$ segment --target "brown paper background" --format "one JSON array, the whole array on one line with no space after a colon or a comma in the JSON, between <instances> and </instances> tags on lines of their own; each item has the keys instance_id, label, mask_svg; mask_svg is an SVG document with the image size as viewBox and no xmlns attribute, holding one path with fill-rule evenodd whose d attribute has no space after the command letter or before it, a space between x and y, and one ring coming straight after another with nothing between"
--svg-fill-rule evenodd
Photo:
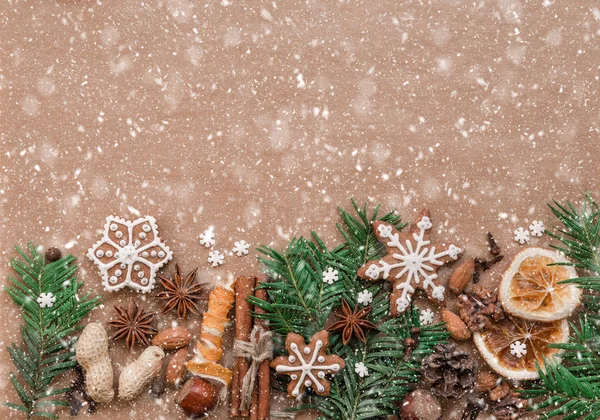
<instances>
[{"instance_id":1,"label":"brown paper background","mask_svg":"<svg viewBox=\"0 0 600 420\"><path fill-rule=\"evenodd\" d=\"M84 253L95 241L107 215L151 214L158 219L161 233L185 271L199 265L199 278L208 283L257 271L256 250L243 258L227 255L225 265L215 270L207 265L208 251L198 244L198 235L211 225L215 228L218 250L229 250L238 239L282 248L290 238L316 231L334 245L337 205L349 209L350 198L382 204L384 210L397 209L408 222L423 206L431 207L439 238L450 238L467 249L467 256L485 252L485 231L494 231L509 258L520 247L512 241L512 231L536 219L549 221L546 203L553 198L579 200L586 189L597 196L600 116L598 85L600 11L589 2L577 0L385 1L96 0L5 0L0 7L0 258L0 277L5 283L14 244L35 243L58 246L78 256L87 291L101 292L100 279ZM99 409L95 417L161 419L184 418L174 407L172 390L157 404L147 395L130 404L117 403ZM11 366L5 345L18 339L19 312L2 292L0 368L0 399L16 399L8 379ZM106 321L115 303L124 303L132 291L104 295L103 306L91 318ZM129 356L119 342L111 347L116 372L141 351L139 347ZM460 403L447 410L444 419L459 419ZM492 284L505 263L483 279ZM12 415L2 406L0 418ZM223 409L212 418L226 418ZM150 298L145 305L159 308Z\"/></svg>"}]
</instances>

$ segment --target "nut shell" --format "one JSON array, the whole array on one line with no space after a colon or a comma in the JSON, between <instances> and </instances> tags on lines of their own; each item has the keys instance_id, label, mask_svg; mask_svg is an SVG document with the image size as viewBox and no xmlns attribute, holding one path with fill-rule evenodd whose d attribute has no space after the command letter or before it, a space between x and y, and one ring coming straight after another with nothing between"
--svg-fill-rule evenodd
<instances>
[{"instance_id":1,"label":"nut shell","mask_svg":"<svg viewBox=\"0 0 600 420\"><path fill-rule=\"evenodd\" d=\"M154 378L159 374L163 360L165 355L162 349L156 346L150 346L142 353L138 359L125 367L122 372L119 379L119 398L129 401L134 399L140 395L144 389L148 387Z\"/></svg>"},{"instance_id":2,"label":"nut shell","mask_svg":"<svg viewBox=\"0 0 600 420\"><path fill-rule=\"evenodd\" d=\"M155 346L157 346L165 350L174 350L179 349L188 345L192 338L192 334L188 329L184 327L179 326L173 328L167 329L160 332L153 338L152 343Z\"/></svg>"},{"instance_id":3,"label":"nut shell","mask_svg":"<svg viewBox=\"0 0 600 420\"><path fill-rule=\"evenodd\" d=\"M85 369L86 375L86 389L89 396L95 401L99 403L110 403L114 397L113 378L113 368L108 353L108 336L105 329L100 323L92 322L86 326L79 338L76 347L76 357L79 364Z\"/></svg>"}]
</instances>

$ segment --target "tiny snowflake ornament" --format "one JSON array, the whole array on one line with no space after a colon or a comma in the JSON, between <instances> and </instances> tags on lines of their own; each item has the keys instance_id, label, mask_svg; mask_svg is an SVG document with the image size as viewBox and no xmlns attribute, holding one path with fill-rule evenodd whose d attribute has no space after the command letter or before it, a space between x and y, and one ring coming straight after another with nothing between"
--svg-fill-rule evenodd
<instances>
[{"instance_id":1,"label":"tiny snowflake ornament","mask_svg":"<svg viewBox=\"0 0 600 420\"><path fill-rule=\"evenodd\" d=\"M200 237L199 243L207 248L211 248L215 243L215 239L214 232L210 229L199 235L201 236Z\"/></svg>"},{"instance_id":2,"label":"tiny snowflake ornament","mask_svg":"<svg viewBox=\"0 0 600 420\"><path fill-rule=\"evenodd\" d=\"M380 221L373 222L373 227L378 240L385 245L388 254L381 259L369 262L359 269L358 276L364 279L373 281L384 279L393 282L393 290L390 295L390 306L392 315L397 316L405 311L410 305L410 301L416 289L420 288L427 292L430 299L439 302L445 300L445 287L439 284L437 272L441 266L456 261L462 254L462 249L452 244L431 244L430 235L432 225L429 210L423 210L417 218L415 223L407 233L401 233L391 224Z\"/></svg>"},{"instance_id":3,"label":"tiny snowflake ornament","mask_svg":"<svg viewBox=\"0 0 600 420\"><path fill-rule=\"evenodd\" d=\"M523 356L527 354L527 349L526 344L521 342L522 341L516 341L511 344L510 345L510 350L511 354L518 358L522 358Z\"/></svg>"},{"instance_id":4,"label":"tiny snowflake ornament","mask_svg":"<svg viewBox=\"0 0 600 420\"><path fill-rule=\"evenodd\" d=\"M207 260L210 264L211 263L212 267L216 267L220 265L223 265L224 261L224 256L221 252L214 250L216 251L211 251L209 252L209 256Z\"/></svg>"},{"instance_id":5,"label":"tiny snowflake ornament","mask_svg":"<svg viewBox=\"0 0 600 420\"><path fill-rule=\"evenodd\" d=\"M526 230L522 227L518 227L514 232L514 240L519 243L522 244L529 243L530 239L530 236L529 231Z\"/></svg>"},{"instance_id":6,"label":"tiny snowflake ornament","mask_svg":"<svg viewBox=\"0 0 600 420\"><path fill-rule=\"evenodd\" d=\"M132 221L110 215L106 220L102 239L92 246L88 251L87 255L98 267L102 276L104 289L110 292L119 290L127 286L137 291L144 292L149 292L154 288L156 272L172 258L173 254L160 238L155 217L148 216Z\"/></svg>"},{"instance_id":7,"label":"tiny snowflake ornament","mask_svg":"<svg viewBox=\"0 0 600 420\"><path fill-rule=\"evenodd\" d=\"M419 320L421 325L429 325L433 323L434 319L434 313L430 308L426 308L426 309L420 311L420 313Z\"/></svg>"},{"instance_id":8,"label":"tiny snowflake ornament","mask_svg":"<svg viewBox=\"0 0 600 420\"><path fill-rule=\"evenodd\" d=\"M373 299L373 295L369 290L365 289L357 295L357 303L364 305L362 306L367 306L372 303Z\"/></svg>"},{"instance_id":9,"label":"tiny snowflake ornament","mask_svg":"<svg viewBox=\"0 0 600 420\"><path fill-rule=\"evenodd\" d=\"M236 255L240 257L244 255L247 255L249 251L250 244L246 243L243 239L239 241L235 242L232 250Z\"/></svg>"},{"instance_id":10,"label":"tiny snowflake ornament","mask_svg":"<svg viewBox=\"0 0 600 420\"><path fill-rule=\"evenodd\" d=\"M368 369L363 362L359 362L355 364L355 372L362 378L369 376L369 371Z\"/></svg>"},{"instance_id":11,"label":"tiny snowflake ornament","mask_svg":"<svg viewBox=\"0 0 600 420\"><path fill-rule=\"evenodd\" d=\"M541 221L534 220L530 226L529 227L532 236L539 237L541 237L545 231L545 226L543 222Z\"/></svg>"},{"instance_id":12,"label":"tiny snowflake ornament","mask_svg":"<svg viewBox=\"0 0 600 420\"><path fill-rule=\"evenodd\" d=\"M326 351L329 345L329 333L325 331L320 331L312 336L310 343L306 345L303 336L293 333L289 333L286 338L285 346L288 352L288 356L280 356L273 360L269 365L279 374L289 375L291 380L288 386L288 393L291 398L298 398L309 387L318 395L325 396L330 395L330 383L325 375L335 375L345 367L344 359L336 355L327 355Z\"/></svg>"},{"instance_id":13,"label":"tiny snowflake ornament","mask_svg":"<svg viewBox=\"0 0 600 420\"><path fill-rule=\"evenodd\" d=\"M338 271L330 267L327 270L322 272L324 282L330 284L330 285L339 280L339 275Z\"/></svg>"},{"instance_id":14,"label":"tiny snowflake ornament","mask_svg":"<svg viewBox=\"0 0 600 420\"><path fill-rule=\"evenodd\" d=\"M56 297L51 293L41 293L37 299L38 305L42 308L47 308L45 307L51 308L56 301Z\"/></svg>"}]
</instances>

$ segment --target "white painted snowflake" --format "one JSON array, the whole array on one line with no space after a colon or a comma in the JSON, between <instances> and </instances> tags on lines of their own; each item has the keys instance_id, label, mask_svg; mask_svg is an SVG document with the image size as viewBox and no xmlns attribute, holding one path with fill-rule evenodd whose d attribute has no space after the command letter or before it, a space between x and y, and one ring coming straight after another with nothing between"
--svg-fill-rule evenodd
<instances>
[{"instance_id":1,"label":"white painted snowflake","mask_svg":"<svg viewBox=\"0 0 600 420\"><path fill-rule=\"evenodd\" d=\"M103 279L104 289L110 292L119 290L127 286L135 290L143 292L149 292L154 288L156 272L171 259L173 254L160 238L155 217L148 216L132 221L109 215L106 220L102 239L92 246L88 251L87 256L98 266Z\"/></svg>"},{"instance_id":2,"label":"white painted snowflake","mask_svg":"<svg viewBox=\"0 0 600 420\"><path fill-rule=\"evenodd\" d=\"M369 290L365 289L357 295L357 302L362 305L365 306L369 305L373 300L373 294Z\"/></svg>"},{"instance_id":3,"label":"white painted snowflake","mask_svg":"<svg viewBox=\"0 0 600 420\"><path fill-rule=\"evenodd\" d=\"M355 372L362 378L369 376L369 371L365 364L363 362L359 362L355 364Z\"/></svg>"},{"instance_id":4,"label":"white painted snowflake","mask_svg":"<svg viewBox=\"0 0 600 420\"><path fill-rule=\"evenodd\" d=\"M518 358L522 358L525 355L527 354L527 349L526 344L521 342L522 341L516 341L511 344L510 345L510 353Z\"/></svg>"},{"instance_id":5,"label":"white painted snowflake","mask_svg":"<svg viewBox=\"0 0 600 420\"><path fill-rule=\"evenodd\" d=\"M208 262L211 263L212 267L216 267L220 265L223 265L224 261L224 256L221 252L214 250L216 251L210 251L209 253Z\"/></svg>"},{"instance_id":6,"label":"white painted snowflake","mask_svg":"<svg viewBox=\"0 0 600 420\"><path fill-rule=\"evenodd\" d=\"M232 251L238 256L248 255L250 244L246 243L243 239L239 241L235 242Z\"/></svg>"},{"instance_id":7,"label":"white painted snowflake","mask_svg":"<svg viewBox=\"0 0 600 420\"><path fill-rule=\"evenodd\" d=\"M433 323L434 319L434 313L430 308L426 308L426 309L420 311L420 313L419 320L421 325L429 325Z\"/></svg>"},{"instance_id":8,"label":"white painted snowflake","mask_svg":"<svg viewBox=\"0 0 600 420\"><path fill-rule=\"evenodd\" d=\"M53 305L56 301L56 297L51 293L41 293L37 299L38 304L41 308L52 307Z\"/></svg>"},{"instance_id":9,"label":"white painted snowflake","mask_svg":"<svg viewBox=\"0 0 600 420\"><path fill-rule=\"evenodd\" d=\"M206 247L207 248L211 248L215 243L215 239L214 232L210 229L203 232L205 233L200 234L200 241L199 239L200 244Z\"/></svg>"},{"instance_id":10,"label":"white painted snowflake","mask_svg":"<svg viewBox=\"0 0 600 420\"><path fill-rule=\"evenodd\" d=\"M339 280L339 275L338 271L330 267L327 270L322 272L324 282L330 284L330 285Z\"/></svg>"},{"instance_id":11,"label":"white painted snowflake","mask_svg":"<svg viewBox=\"0 0 600 420\"><path fill-rule=\"evenodd\" d=\"M545 226L543 222L541 221L534 220L530 226L529 227L532 236L541 237L545 231Z\"/></svg>"},{"instance_id":12,"label":"white painted snowflake","mask_svg":"<svg viewBox=\"0 0 600 420\"><path fill-rule=\"evenodd\" d=\"M514 232L514 240L520 243L521 244L529 243L530 239L530 236L529 231L526 230L522 227L518 227Z\"/></svg>"},{"instance_id":13,"label":"white painted snowflake","mask_svg":"<svg viewBox=\"0 0 600 420\"><path fill-rule=\"evenodd\" d=\"M388 254L381 259L365 264L358 272L359 277L369 280L376 280L385 279L393 282L393 290L390 295L392 315L397 316L408 308L413 294L417 288L421 288L428 293L430 299L440 301L445 300L445 287L437 283L437 271L442 265L458 260L463 250L452 244L438 244L432 245L429 238L432 225L428 211L424 210L418 217L416 222L407 233L400 233L393 225L379 221L372 223L377 239L385 245Z\"/></svg>"}]
</instances>

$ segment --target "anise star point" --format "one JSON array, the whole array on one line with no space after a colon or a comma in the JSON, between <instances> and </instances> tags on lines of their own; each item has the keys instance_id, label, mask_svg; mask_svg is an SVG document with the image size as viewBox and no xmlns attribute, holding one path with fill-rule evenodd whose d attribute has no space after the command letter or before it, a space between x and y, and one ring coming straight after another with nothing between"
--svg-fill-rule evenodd
<instances>
[{"instance_id":1,"label":"anise star point","mask_svg":"<svg viewBox=\"0 0 600 420\"><path fill-rule=\"evenodd\" d=\"M197 315L200 315L197 305L205 286L204 284L196 283L197 268L193 270L184 276L179 266L176 263L176 272L172 279L157 275L160 281L165 290L159 293L155 298L167 301L161 313L166 313L176 308L179 319L184 319L188 311Z\"/></svg>"},{"instance_id":2,"label":"anise star point","mask_svg":"<svg viewBox=\"0 0 600 420\"><path fill-rule=\"evenodd\" d=\"M150 343L149 337L157 333L157 331L152 325L156 315L155 313L147 313L144 309L139 308L134 298L130 298L129 303L127 308L119 306L114 306L117 316L106 324L116 329L116 332L111 336L111 340L115 341L125 337L127 347L130 352L136 341L149 347Z\"/></svg>"},{"instance_id":3,"label":"anise star point","mask_svg":"<svg viewBox=\"0 0 600 420\"><path fill-rule=\"evenodd\" d=\"M376 325L366 319L372 310L371 306L360 309L357 304L353 310L350 306L343 298L341 309L341 313L337 313L334 315L340 319L329 327L329 331L337 331L342 330L342 340L344 345L348 344L352 337L355 337L365 344L366 340L365 330L377 329Z\"/></svg>"}]
</instances>

